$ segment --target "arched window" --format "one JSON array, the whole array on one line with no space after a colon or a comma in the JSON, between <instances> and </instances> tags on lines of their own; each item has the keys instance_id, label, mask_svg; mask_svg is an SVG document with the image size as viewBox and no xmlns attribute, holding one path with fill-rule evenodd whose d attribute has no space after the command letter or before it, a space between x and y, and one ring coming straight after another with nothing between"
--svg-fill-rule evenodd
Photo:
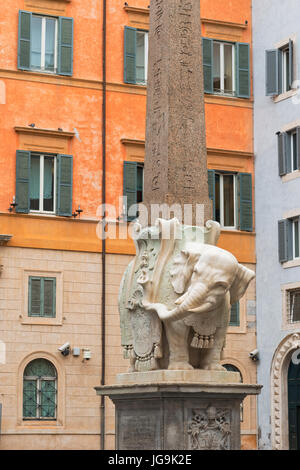
<instances>
[{"instance_id":1,"label":"arched window","mask_svg":"<svg viewBox=\"0 0 300 470\"><path fill-rule=\"evenodd\" d=\"M227 371L232 372L238 372L240 376L240 380L241 384L243 382L243 378L241 373L239 369L235 366L231 364L223 364L223 366ZM241 403L240 408L240 421L243 422L244 411L243 407L243 403Z\"/></svg>"},{"instance_id":2,"label":"arched window","mask_svg":"<svg viewBox=\"0 0 300 470\"><path fill-rule=\"evenodd\" d=\"M46 420L52 420L56 419L57 398L57 372L53 364L49 361L45 359L35 359L28 364L25 369L23 379L23 419Z\"/></svg>"}]
</instances>

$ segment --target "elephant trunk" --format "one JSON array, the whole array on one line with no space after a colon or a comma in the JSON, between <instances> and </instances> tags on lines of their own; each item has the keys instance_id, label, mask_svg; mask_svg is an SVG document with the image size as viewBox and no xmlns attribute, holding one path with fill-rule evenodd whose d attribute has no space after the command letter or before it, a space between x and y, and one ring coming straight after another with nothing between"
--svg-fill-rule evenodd
<instances>
[{"instance_id":1,"label":"elephant trunk","mask_svg":"<svg viewBox=\"0 0 300 470\"><path fill-rule=\"evenodd\" d=\"M185 318L195 311L199 311L198 309L207 304L206 300L209 292L207 288L203 285L198 286L189 289L176 303L181 302L179 306L169 312L168 318L165 320L171 320L176 321Z\"/></svg>"}]
</instances>

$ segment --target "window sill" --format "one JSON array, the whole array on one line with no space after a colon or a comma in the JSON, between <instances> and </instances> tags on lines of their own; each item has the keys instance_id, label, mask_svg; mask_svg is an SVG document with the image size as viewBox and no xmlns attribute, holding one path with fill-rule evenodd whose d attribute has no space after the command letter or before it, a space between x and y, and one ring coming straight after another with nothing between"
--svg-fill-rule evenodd
<instances>
[{"instance_id":1,"label":"window sill","mask_svg":"<svg viewBox=\"0 0 300 470\"><path fill-rule=\"evenodd\" d=\"M282 263L282 267L285 269L291 268L294 267L299 267L300 265L300 258L296 259L294 259L290 261Z\"/></svg>"},{"instance_id":2,"label":"window sill","mask_svg":"<svg viewBox=\"0 0 300 470\"><path fill-rule=\"evenodd\" d=\"M297 95L297 92L298 90L293 89L281 94L274 97L273 98L274 103L277 103L285 100L288 99L293 96Z\"/></svg>"},{"instance_id":3,"label":"window sill","mask_svg":"<svg viewBox=\"0 0 300 470\"><path fill-rule=\"evenodd\" d=\"M24 317L20 315L21 322L19 322L23 325L39 325L44 326L62 326L63 324L62 320L57 318L43 317Z\"/></svg>"},{"instance_id":4,"label":"window sill","mask_svg":"<svg viewBox=\"0 0 300 470\"><path fill-rule=\"evenodd\" d=\"M297 170L282 176L282 182L285 183L294 180L298 178L300 178L300 170Z\"/></svg>"}]
</instances>

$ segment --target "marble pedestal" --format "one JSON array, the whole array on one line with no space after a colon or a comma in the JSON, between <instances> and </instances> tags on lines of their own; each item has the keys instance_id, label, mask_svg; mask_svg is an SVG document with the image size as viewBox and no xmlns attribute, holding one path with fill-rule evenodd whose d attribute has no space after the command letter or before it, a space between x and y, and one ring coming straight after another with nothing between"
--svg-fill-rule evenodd
<instances>
[{"instance_id":1,"label":"marble pedestal","mask_svg":"<svg viewBox=\"0 0 300 470\"><path fill-rule=\"evenodd\" d=\"M240 404L247 395L256 395L260 393L261 386L255 385L248 385L239 383L239 374L233 372L213 371L156 371L144 373L121 374L117 376L117 385L105 386L96 388L97 394L108 396L114 402L116 415L116 450L240 450Z\"/></svg>"}]
</instances>

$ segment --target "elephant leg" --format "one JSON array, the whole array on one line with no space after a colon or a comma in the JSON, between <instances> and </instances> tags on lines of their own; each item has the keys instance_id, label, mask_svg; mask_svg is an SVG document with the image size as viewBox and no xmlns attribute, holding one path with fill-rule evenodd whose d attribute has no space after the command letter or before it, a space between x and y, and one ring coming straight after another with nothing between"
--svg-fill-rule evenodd
<instances>
[{"instance_id":1,"label":"elephant leg","mask_svg":"<svg viewBox=\"0 0 300 470\"><path fill-rule=\"evenodd\" d=\"M212 348L207 349L203 349L202 360L201 368L208 370L225 370L225 368L220 364L221 356L222 351L225 343L225 338L227 327L221 327L216 330L214 338L214 344Z\"/></svg>"},{"instance_id":2,"label":"elephant leg","mask_svg":"<svg viewBox=\"0 0 300 470\"><path fill-rule=\"evenodd\" d=\"M173 370L190 370L194 368L189 364L189 358L188 339L189 331L190 327L186 325L181 321L176 321L174 322L169 322L165 324L166 334L169 346L169 364L168 369Z\"/></svg>"}]
</instances>

